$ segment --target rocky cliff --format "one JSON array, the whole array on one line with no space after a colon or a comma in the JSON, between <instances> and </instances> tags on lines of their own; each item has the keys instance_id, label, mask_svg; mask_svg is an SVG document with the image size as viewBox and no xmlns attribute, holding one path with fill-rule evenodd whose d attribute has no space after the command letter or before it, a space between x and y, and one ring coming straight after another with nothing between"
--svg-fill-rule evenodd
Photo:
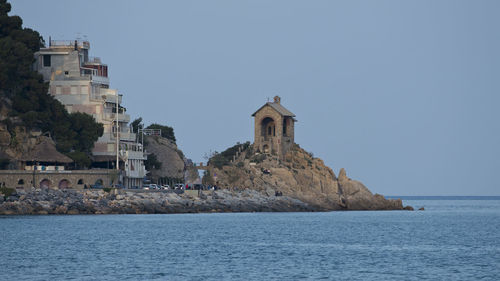
<instances>
[{"instance_id":1,"label":"rocky cliff","mask_svg":"<svg viewBox=\"0 0 500 281\"><path fill-rule=\"evenodd\" d=\"M193 167L193 163L185 157L183 153L174 142L166 138L155 136L148 136L145 140L145 147L147 152L155 155L157 160L162 165L157 169L151 169L151 175L154 182L159 178L166 178L193 183L199 180L199 176L197 170Z\"/></svg>"},{"instance_id":2,"label":"rocky cliff","mask_svg":"<svg viewBox=\"0 0 500 281\"><path fill-rule=\"evenodd\" d=\"M349 179L344 169L340 170L338 179L333 170L325 165L323 161L302 149L298 145L294 145L281 161L274 155L254 153L251 146L234 156L234 160L218 167L212 166L210 175L216 175L215 181L219 187L233 189L251 189L265 192L270 195L282 194L302 201L325 210L386 210L403 209L402 200L389 200L378 194L373 195L361 182Z\"/></svg>"},{"instance_id":3,"label":"rocky cliff","mask_svg":"<svg viewBox=\"0 0 500 281\"><path fill-rule=\"evenodd\" d=\"M39 141L41 133L40 131L35 129L29 131L26 127L19 125L12 125L11 131L10 133L6 124L0 122L0 160L2 160L5 165L1 168L5 169L9 168L13 169L18 168L16 164L17 160L25 158L32 149L36 146Z\"/></svg>"}]
</instances>

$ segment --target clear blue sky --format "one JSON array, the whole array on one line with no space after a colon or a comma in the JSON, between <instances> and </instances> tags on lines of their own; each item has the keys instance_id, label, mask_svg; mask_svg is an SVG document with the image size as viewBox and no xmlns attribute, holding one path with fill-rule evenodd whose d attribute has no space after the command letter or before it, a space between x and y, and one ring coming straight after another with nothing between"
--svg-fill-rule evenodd
<instances>
[{"instance_id":1,"label":"clear blue sky","mask_svg":"<svg viewBox=\"0 0 500 281\"><path fill-rule=\"evenodd\" d=\"M282 97L282 104L297 115L296 142L325 161L337 173L343 166L350 177L361 181L374 192L390 195L500 195L499 171L500 165L500 1L421 0L361 1L179 1L43 1L11 0L14 14L21 15L25 25L38 31L46 38L71 40L86 35L91 44L92 55L101 57L110 67L111 86L124 93L124 104L132 118L142 116L147 123L156 122L174 127L179 146L194 161L203 161L203 155L211 150L221 151L237 142L253 141L253 121L250 115L276 93Z\"/></svg>"}]
</instances>

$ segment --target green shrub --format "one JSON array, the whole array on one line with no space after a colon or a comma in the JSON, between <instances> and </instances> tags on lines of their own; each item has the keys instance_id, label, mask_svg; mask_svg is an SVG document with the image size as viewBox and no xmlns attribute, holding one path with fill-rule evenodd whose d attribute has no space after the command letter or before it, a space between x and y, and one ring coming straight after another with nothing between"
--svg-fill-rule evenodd
<instances>
[{"instance_id":1,"label":"green shrub","mask_svg":"<svg viewBox=\"0 0 500 281\"><path fill-rule=\"evenodd\" d=\"M108 193L112 192L110 191L114 189L112 188L107 187L103 188L103 191Z\"/></svg>"},{"instance_id":2,"label":"green shrub","mask_svg":"<svg viewBox=\"0 0 500 281\"><path fill-rule=\"evenodd\" d=\"M262 162L267 158L266 154L259 154L257 155L256 155L252 158L253 162L257 163L261 163Z\"/></svg>"},{"instance_id":3,"label":"green shrub","mask_svg":"<svg viewBox=\"0 0 500 281\"><path fill-rule=\"evenodd\" d=\"M220 153L215 152L213 156L211 157L208 164L216 167L220 169L223 165L228 165L239 150L244 151L250 146L250 142L246 142L242 144L238 143L235 145L231 147Z\"/></svg>"},{"instance_id":4,"label":"green shrub","mask_svg":"<svg viewBox=\"0 0 500 281\"><path fill-rule=\"evenodd\" d=\"M15 192L15 189L14 188L0 187L0 193L4 195L4 199L6 199Z\"/></svg>"}]
</instances>

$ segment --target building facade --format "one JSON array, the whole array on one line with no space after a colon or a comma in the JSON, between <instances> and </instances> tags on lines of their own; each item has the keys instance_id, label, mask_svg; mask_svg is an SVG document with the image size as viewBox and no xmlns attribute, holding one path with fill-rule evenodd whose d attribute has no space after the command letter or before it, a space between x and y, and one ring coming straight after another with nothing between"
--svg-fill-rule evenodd
<instances>
[{"instance_id":1,"label":"building facade","mask_svg":"<svg viewBox=\"0 0 500 281\"><path fill-rule=\"evenodd\" d=\"M49 93L62 103L69 112L83 112L91 115L104 126L104 134L97 140L92 151L94 162L106 168L116 168L117 156L118 154L118 164L121 171L121 182L127 187L142 186L143 179L146 174L144 163L146 155L141 144L136 141L136 134L131 131L128 125L130 118L125 108L121 106L122 96L118 91L109 87L108 66L102 62L100 58L89 56L90 45L88 41L56 41L49 39L49 47L40 49L35 55L34 69L43 75L45 81L50 82Z\"/></svg>"},{"instance_id":2,"label":"building facade","mask_svg":"<svg viewBox=\"0 0 500 281\"><path fill-rule=\"evenodd\" d=\"M281 105L281 100L279 96L275 96L273 102L267 102L252 115L254 118L254 150L263 153L270 153L283 158L286 153L294 143L294 123L296 122L294 114Z\"/></svg>"}]
</instances>

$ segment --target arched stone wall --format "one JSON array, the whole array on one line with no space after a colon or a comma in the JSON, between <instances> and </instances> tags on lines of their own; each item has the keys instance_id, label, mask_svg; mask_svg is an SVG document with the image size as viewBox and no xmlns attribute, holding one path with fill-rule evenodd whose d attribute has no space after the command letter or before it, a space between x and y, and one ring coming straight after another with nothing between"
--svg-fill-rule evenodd
<instances>
[{"instance_id":1,"label":"arched stone wall","mask_svg":"<svg viewBox=\"0 0 500 281\"><path fill-rule=\"evenodd\" d=\"M66 179L64 179L60 181L59 180L58 189L68 189L72 187L70 181Z\"/></svg>"},{"instance_id":2,"label":"arched stone wall","mask_svg":"<svg viewBox=\"0 0 500 281\"><path fill-rule=\"evenodd\" d=\"M48 178L42 178L39 182L37 186L36 187L43 189L50 189L52 186L52 181Z\"/></svg>"},{"instance_id":3,"label":"arched stone wall","mask_svg":"<svg viewBox=\"0 0 500 281\"><path fill-rule=\"evenodd\" d=\"M101 179L104 187L109 187L111 184L112 175L116 172L113 170L106 170L87 170L43 171L15 170L0 170L0 184L5 183L6 187L22 189L25 188L30 188L34 186L40 189L40 183L44 180L48 180L50 183L49 188L53 188L55 189L59 188L59 183L65 180L69 183L68 188L77 189L83 189L85 185L89 186L94 183L99 179Z\"/></svg>"}]
</instances>

